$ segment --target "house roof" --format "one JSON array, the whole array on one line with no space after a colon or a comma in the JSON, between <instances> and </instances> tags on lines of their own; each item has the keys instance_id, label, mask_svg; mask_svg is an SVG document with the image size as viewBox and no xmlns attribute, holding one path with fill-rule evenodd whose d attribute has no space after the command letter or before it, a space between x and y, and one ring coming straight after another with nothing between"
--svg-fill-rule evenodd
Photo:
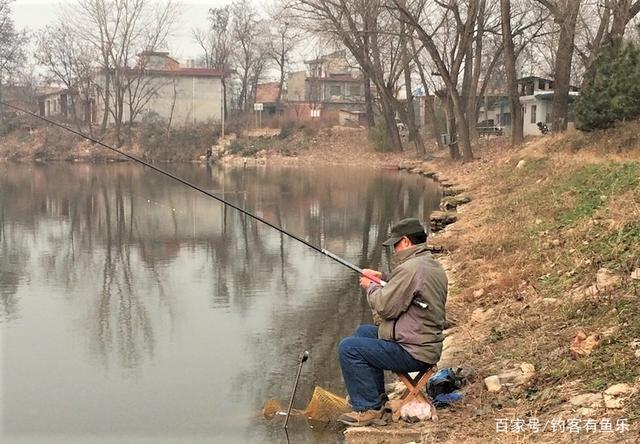
<instances>
[{"instance_id":1,"label":"house roof","mask_svg":"<svg viewBox=\"0 0 640 444\"><path fill-rule=\"evenodd\" d=\"M345 58L345 52L343 51L338 50L326 55L319 56L318 58L304 61L305 64L312 64L321 63L331 59L344 58Z\"/></svg>"},{"instance_id":2,"label":"house roof","mask_svg":"<svg viewBox=\"0 0 640 444\"><path fill-rule=\"evenodd\" d=\"M553 79L546 78L537 76L528 76L517 79L517 83L533 80L539 79L537 80L553 81Z\"/></svg>"},{"instance_id":3,"label":"house roof","mask_svg":"<svg viewBox=\"0 0 640 444\"><path fill-rule=\"evenodd\" d=\"M305 80L308 82L312 81L325 82L350 82L363 83L365 78L359 77L355 78L348 74L333 74L328 77L307 77Z\"/></svg>"},{"instance_id":4,"label":"house roof","mask_svg":"<svg viewBox=\"0 0 640 444\"><path fill-rule=\"evenodd\" d=\"M59 87L43 87L45 88L38 89L37 92L37 97L47 97L47 96L63 94L69 93L69 90L67 88Z\"/></svg>"},{"instance_id":5,"label":"house roof","mask_svg":"<svg viewBox=\"0 0 640 444\"><path fill-rule=\"evenodd\" d=\"M147 69L143 70L143 74L172 77L217 77L221 78L224 77L224 71L222 70L206 68L180 68L176 69L165 70ZM135 72L135 69L130 69L129 72ZM106 70L102 69L99 71L103 72Z\"/></svg>"},{"instance_id":6,"label":"house roof","mask_svg":"<svg viewBox=\"0 0 640 444\"><path fill-rule=\"evenodd\" d=\"M170 54L169 52L153 51L144 51L138 54L139 57L150 56L156 56L168 59L176 63L180 63L178 61L169 55Z\"/></svg>"},{"instance_id":7,"label":"house roof","mask_svg":"<svg viewBox=\"0 0 640 444\"><path fill-rule=\"evenodd\" d=\"M277 100L279 89L279 82L267 82L269 83L258 84L256 91L256 102L261 103L275 103Z\"/></svg>"}]
</instances>

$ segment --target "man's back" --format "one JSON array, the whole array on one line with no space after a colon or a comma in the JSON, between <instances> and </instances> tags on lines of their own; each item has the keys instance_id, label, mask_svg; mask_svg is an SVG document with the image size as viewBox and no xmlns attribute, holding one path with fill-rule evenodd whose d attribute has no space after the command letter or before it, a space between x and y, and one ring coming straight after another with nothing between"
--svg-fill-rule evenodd
<instances>
[{"instance_id":1,"label":"man's back","mask_svg":"<svg viewBox=\"0 0 640 444\"><path fill-rule=\"evenodd\" d=\"M443 332L445 321L445 309L448 282L446 273L440 264L432 257L425 244L418 244L393 256L397 264L386 287L371 289L368 293L369 302L374 310L379 314L383 321L379 328L379 338L396 341L416 359L425 363L434 364L438 361L442 350ZM426 308L411 303L415 297L428 304Z\"/></svg>"}]
</instances>

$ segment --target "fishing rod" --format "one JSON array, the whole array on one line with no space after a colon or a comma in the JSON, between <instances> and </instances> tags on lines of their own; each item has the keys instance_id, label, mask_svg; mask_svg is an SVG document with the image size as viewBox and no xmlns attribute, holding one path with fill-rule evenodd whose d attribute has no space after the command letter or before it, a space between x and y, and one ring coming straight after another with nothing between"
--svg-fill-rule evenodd
<instances>
[{"instance_id":1,"label":"fishing rod","mask_svg":"<svg viewBox=\"0 0 640 444\"><path fill-rule=\"evenodd\" d=\"M382 286L386 286L386 282L375 276L365 273L363 269L348 261L323 248L320 248L268 221L261 217L249 212L238 206L190 182L139 158L102 142L90 136L61 124L45 117L11 104L1 101L0 104L13 109L42 120L50 124L63 129L99 145L175 180L185 185L234 209L243 214L261 222L266 225L291 238L326 256ZM419 305L424 303L417 300Z\"/></svg>"}]
</instances>

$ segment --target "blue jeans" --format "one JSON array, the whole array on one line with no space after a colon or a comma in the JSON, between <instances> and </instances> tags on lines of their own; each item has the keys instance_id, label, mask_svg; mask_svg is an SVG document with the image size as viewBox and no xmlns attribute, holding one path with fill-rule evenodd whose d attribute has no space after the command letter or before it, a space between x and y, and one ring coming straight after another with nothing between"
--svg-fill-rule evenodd
<instances>
[{"instance_id":1,"label":"blue jeans","mask_svg":"<svg viewBox=\"0 0 640 444\"><path fill-rule=\"evenodd\" d=\"M378 410L382 405L382 397L385 393L383 369L403 373L427 370L432 365L414 359L401 345L396 342L378 339L378 327L371 325L361 325L356 330L353 336L343 338L339 345L339 359L342 372L351 405L355 411Z\"/></svg>"}]
</instances>

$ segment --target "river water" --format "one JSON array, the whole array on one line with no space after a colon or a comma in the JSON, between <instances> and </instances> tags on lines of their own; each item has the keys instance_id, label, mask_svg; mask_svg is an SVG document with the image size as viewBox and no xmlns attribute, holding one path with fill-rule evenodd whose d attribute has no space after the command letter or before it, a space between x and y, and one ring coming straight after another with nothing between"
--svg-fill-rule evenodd
<instances>
[{"instance_id":1,"label":"river water","mask_svg":"<svg viewBox=\"0 0 640 444\"><path fill-rule=\"evenodd\" d=\"M2 443L245 443L286 442L279 420L268 422L259 415L264 401L274 397L287 406L301 351L309 350L311 357L303 369L295 405L303 408L317 384L341 395L345 394L336 355L336 344L360 323L370 321L370 314L354 273L299 243L157 173L132 164L87 165L66 163L49 165L0 164L0 227L1 439ZM171 165L167 169L356 264L385 269L388 257L380 246L392 221L413 215L426 220L439 201L439 189L424 178L394 171L353 168L281 168L269 167L212 169L201 166ZM304 421L293 420L290 442L335 442L341 435L333 430L309 429Z\"/></svg>"}]
</instances>

